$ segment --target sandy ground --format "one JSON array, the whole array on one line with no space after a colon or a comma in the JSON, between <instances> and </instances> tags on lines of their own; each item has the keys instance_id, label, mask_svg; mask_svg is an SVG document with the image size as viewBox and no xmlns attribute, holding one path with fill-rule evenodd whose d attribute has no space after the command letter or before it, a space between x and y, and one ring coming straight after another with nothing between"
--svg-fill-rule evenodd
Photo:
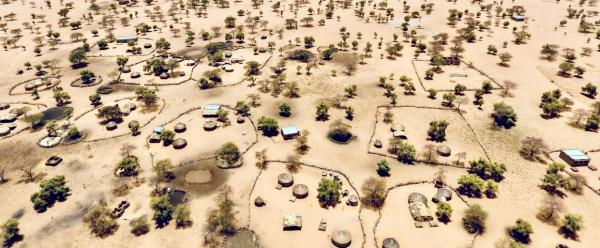
<instances>
[{"instance_id":1,"label":"sandy ground","mask_svg":"<svg viewBox=\"0 0 600 248\"><path fill-rule=\"evenodd\" d=\"M283 160L295 151L295 142L276 137L265 137L248 122L237 125L233 111L229 115L232 125L209 132L204 131L200 110L178 117L183 111L210 103L233 105L253 93L260 95L259 106L252 108L250 118L255 121L262 116L276 117L281 127L293 125L310 131L308 153L300 158L302 162L345 173L344 188L352 184L359 188L367 178L376 176L376 162L382 156L366 153L372 149L371 135L386 142L391 136L388 123L375 124L377 107L391 103L377 83L380 77L393 75L399 105L441 107L442 98L430 99L417 81L427 67L426 62L416 62L417 73L411 62L416 48L403 41L402 56L386 59L385 44L393 42L393 32L402 40L402 30L391 24L405 17L402 1L388 2L395 19L387 23L377 23L372 16L368 23L356 16L352 6L346 9L336 5L332 20L324 17L325 2L307 1L299 5L297 20L307 16L309 7L315 10L313 26L285 30L285 19L295 17L290 8L292 1L282 1L283 18L271 10L272 0L255 9L250 1L231 2L231 8L221 8L210 2L207 17L196 17L193 11L176 10L177 24L167 13L176 2L163 0L148 6L144 3L125 8L118 6L116 15L109 6L116 1L96 1L102 8L99 15L88 11L90 1L74 1L67 21L82 20L82 29L76 30L58 25L61 1L51 0L52 9L41 2L9 1L0 8L1 23L8 24L0 37L10 39L20 30L18 42L1 50L0 102L12 103L2 114L31 102L31 114L56 105L51 90L39 91L40 100L33 100L20 84L9 94L14 85L35 78L36 68L26 70L24 64L29 61L34 66L47 61L57 60L60 85L71 97L72 116L59 122L73 124L86 133L86 139L109 138L104 140L64 145L49 149L38 147L35 142L47 135L45 130L27 130L11 137L0 137L0 165L7 169L7 181L0 186L0 195L6 199L0 206L0 222L12 217L18 218L24 239L15 247L178 247L201 246L206 227L206 211L213 207L217 189L227 184L233 188L239 226L254 229L263 247L331 247L330 234L336 228L348 229L352 235L352 247L374 247L387 237L396 238L402 247L467 247L474 238L463 230L460 220L466 205L456 198L450 201L455 213L450 224L416 229L407 209L407 194L418 191L430 197L436 192L430 184L401 187L391 190L381 212L343 204L327 209L319 207L315 192L323 170L307 167L294 174L296 181L309 187L309 198L290 202L291 188L275 190L276 176L286 170L282 163L272 163L261 173L255 166L255 152L267 149L268 159ZM575 247L596 247L600 240L599 195L587 188L582 195L566 193L566 213L580 213L585 221L578 240L565 239L557 232L558 227L540 222L535 215L546 192L538 187L545 170L545 164L522 159L518 154L521 139L528 136L542 137L551 149L578 148L588 151L600 147L598 134L570 126L570 112L563 113L561 118L544 119L538 106L542 92L559 88L575 101L574 108L589 109L593 100L580 94L580 87L589 82L598 85L599 55L594 32L587 34L577 32L579 20L565 17L567 7L599 11L597 6L580 6L574 1L516 1L503 1L502 6L523 5L527 10L525 23L494 16L496 12L481 13L480 22L491 21L491 31L474 31L478 37L476 43L464 43L463 61L469 61L496 81L510 80L518 84L511 97L502 97L497 90L486 96L481 110L469 103L461 107L464 120L453 111L404 108L394 108L394 121L406 125L410 141L419 153L427 142L426 133L429 121L443 119L450 121L446 143L456 152L466 151L468 160L482 157L484 148L492 160L504 163L508 168L496 199L465 199L471 204L479 204L490 213L485 234L476 237L471 247L493 247L496 242L507 237L505 229L519 218L528 220L535 230L529 247L553 247L560 242ZM196 82L209 67L205 57L193 68L182 63L177 70L193 78L178 85L153 87L164 102L162 111L142 113L139 108L111 133L101 126L93 111L73 120L92 108L88 99L97 87L73 87L69 85L83 69L91 70L108 84L111 73L117 71L116 56L127 55L134 71L141 71L142 63L157 53L144 48L141 55L126 54L126 45L111 43L106 51L93 46L88 54L88 67L73 70L68 60L69 52L82 44L71 40L71 35L79 31L92 46L110 31L116 35L132 34L141 22L160 29L140 35L139 46L164 37L171 42L171 51L202 51L208 42L224 40L224 35L206 40L199 38L199 33L224 24L224 17L235 16L237 25L243 25L246 17L260 15L273 34L259 26L253 34L245 27L245 47L253 37L258 47L267 47L269 41L276 43L273 52L255 54L249 48L232 51L233 55L266 64L256 81L271 79L272 69L286 55L278 49L287 46L303 48L294 41L312 35L316 40L312 52L317 54L317 48L341 42L339 31L343 26L350 35L347 42L358 41L357 53L362 53L367 41L373 44L373 54L350 76L344 74L345 68L334 61L325 61L306 75L306 64L288 60L285 82L298 82L300 97L292 98L263 93L246 81L236 84L245 78L243 64L233 64L234 72L223 73L223 86L201 91ZM176 229L174 222L163 228L152 228L148 234L138 237L130 233L129 220L144 215L152 216L149 203L155 180L151 159L171 158L176 163L199 160L211 155L222 144L229 141L236 143L244 153L244 166L230 170L218 170L211 159L176 168L177 179L170 185L188 190L194 225L185 229ZM354 107L354 120L348 121L356 138L347 145L334 144L326 138L329 125L336 119L344 119L344 109L331 108L329 121L315 121L315 107L319 102L332 100L350 85L357 85L358 96L344 100L343 105ZM38 188L38 183L25 183L19 168L31 166L38 179L64 174L72 195L41 214L33 210L30 197ZM125 198L132 205L118 221L120 228L105 239L94 236L82 222L84 210L103 198L112 207ZM460 22L454 27L447 25L448 9L460 9L475 13L482 8L466 0L453 2L437 1L430 16L421 11L421 29L415 29L418 37L428 45L432 35L445 32L452 38L465 24ZM539 50L546 43L556 44L580 52L584 46L594 48L590 56L578 55L575 64L587 68L583 78L566 78L556 75L562 56L553 61L542 60ZM487 78L463 65L459 67L443 67L445 72L423 82L425 88L452 89L456 82L475 89ZM384 178L388 187L412 181L431 180L439 167L417 163L409 166L389 158L392 176ZM189 130L176 136L187 139L188 147L179 150L145 142L153 127L168 123L166 129L182 121ZM138 181L114 177L114 171L124 144L134 145L131 153L139 158L143 169ZM492 128L490 116L494 104L501 101L513 106L518 116L517 126L507 130ZM211 170L211 182L200 186L181 182L189 170ZM303 216L304 228L300 231L282 231L282 216L296 212ZM35 37L46 36L49 26L61 36L54 50L45 37L39 57L34 53ZM133 86L119 84L113 93L101 96L104 103L134 96ZM137 84L181 82L181 78L163 80L144 73L138 80L123 75L124 82ZM130 117L148 123L138 136L110 137L124 134ZM508 66L500 66L498 57L486 53L490 43L513 56ZM515 45L512 28L526 26L532 38L525 44ZM398 79L402 74L411 77L416 89L415 95L404 95ZM447 167L448 185L457 187L456 179L467 172L463 169ZM582 169L590 188L599 189L598 172ZM284 101L292 106L291 117L279 117L277 106ZM56 154L65 160L57 167L43 166L47 157ZM114 196L111 190L124 183L132 188L126 196ZM186 44L185 21L196 34L193 45ZM378 2L367 2L365 12L385 15L385 11L372 7ZM262 196L268 204L262 209L250 205L256 196ZM409 0L410 12L419 10L421 5L432 1ZM99 23L108 14L115 18L114 28ZM448 74L457 70L468 73L467 78L450 78ZM327 232L316 230L321 217L328 221ZM146 14L158 10L164 15L165 23ZM14 132L29 126L21 117ZM32 14L45 14L44 20L31 18ZM252 13L237 17L237 10L245 10ZM125 26L119 18L133 16ZM24 21L40 29L25 29ZM591 15L585 20L598 22L598 16ZM600 158L597 153L591 153L592 163ZM558 27L559 20L569 20L564 27ZM423 53L417 59L426 61L430 57ZM180 31L175 38L169 25ZM255 131L259 133L258 142L253 145ZM81 19L91 13L94 21ZM317 24L319 19L325 19L324 27ZM501 26L505 20L509 22L508 29ZM382 220L374 230L380 212ZM473 100L473 92L466 92L467 97ZM284 28L282 39L276 33ZM303 73L295 73L299 64ZM12 21L8 13L17 14ZM222 27L221 33L232 31Z\"/></svg>"}]
</instances>

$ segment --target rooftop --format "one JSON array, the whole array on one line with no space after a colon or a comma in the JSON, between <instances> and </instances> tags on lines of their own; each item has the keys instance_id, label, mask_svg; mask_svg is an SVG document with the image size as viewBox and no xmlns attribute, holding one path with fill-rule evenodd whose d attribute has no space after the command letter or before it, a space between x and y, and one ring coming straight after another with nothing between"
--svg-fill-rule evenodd
<instances>
[{"instance_id":1,"label":"rooftop","mask_svg":"<svg viewBox=\"0 0 600 248\"><path fill-rule=\"evenodd\" d=\"M296 134L300 132L300 131L297 127L293 126L290 126L282 128L282 132L284 136L285 135Z\"/></svg>"},{"instance_id":2,"label":"rooftop","mask_svg":"<svg viewBox=\"0 0 600 248\"><path fill-rule=\"evenodd\" d=\"M207 110L219 110L221 106L220 104L208 104L206 105L205 105L204 109Z\"/></svg>"},{"instance_id":3,"label":"rooftop","mask_svg":"<svg viewBox=\"0 0 600 248\"><path fill-rule=\"evenodd\" d=\"M589 158L582 150L576 149L565 149L561 151L571 158L575 160L589 160Z\"/></svg>"}]
</instances>

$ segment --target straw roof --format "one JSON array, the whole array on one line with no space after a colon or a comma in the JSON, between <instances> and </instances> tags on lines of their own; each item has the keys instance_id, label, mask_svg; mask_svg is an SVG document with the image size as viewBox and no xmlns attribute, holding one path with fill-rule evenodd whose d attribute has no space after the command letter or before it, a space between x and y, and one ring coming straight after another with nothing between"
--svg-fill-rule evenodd
<instances>
[{"instance_id":1,"label":"straw roof","mask_svg":"<svg viewBox=\"0 0 600 248\"><path fill-rule=\"evenodd\" d=\"M334 230L331 236L332 243L337 247L343 248L346 247L350 246L351 242L351 235L349 231L345 230Z\"/></svg>"},{"instance_id":2,"label":"straw roof","mask_svg":"<svg viewBox=\"0 0 600 248\"><path fill-rule=\"evenodd\" d=\"M415 192L414 192L410 194L408 198L408 202L409 204L416 203L421 203L426 205L427 203L427 198L422 194Z\"/></svg>"},{"instance_id":3,"label":"straw roof","mask_svg":"<svg viewBox=\"0 0 600 248\"><path fill-rule=\"evenodd\" d=\"M432 199L433 202L444 202L450 200L452 197L452 191L448 188L444 187L438 189L436 194Z\"/></svg>"},{"instance_id":4,"label":"straw roof","mask_svg":"<svg viewBox=\"0 0 600 248\"><path fill-rule=\"evenodd\" d=\"M442 156L446 156L446 157L451 155L451 148L448 146L443 144L438 146L437 147L436 149L438 154Z\"/></svg>"},{"instance_id":5,"label":"straw roof","mask_svg":"<svg viewBox=\"0 0 600 248\"><path fill-rule=\"evenodd\" d=\"M308 196L308 188L306 185L302 184L298 184L294 186L292 190L293 195L297 198L304 198Z\"/></svg>"},{"instance_id":6,"label":"straw roof","mask_svg":"<svg viewBox=\"0 0 600 248\"><path fill-rule=\"evenodd\" d=\"M185 139L181 138L176 138L178 139L175 139L173 143L173 147L177 149L183 148L187 145L187 141Z\"/></svg>"},{"instance_id":7,"label":"straw roof","mask_svg":"<svg viewBox=\"0 0 600 248\"><path fill-rule=\"evenodd\" d=\"M383 240L383 243L382 248L399 248L399 243L395 240L397 239L391 238L387 238Z\"/></svg>"},{"instance_id":8,"label":"straw roof","mask_svg":"<svg viewBox=\"0 0 600 248\"><path fill-rule=\"evenodd\" d=\"M293 183L293 178L292 174L288 173L281 173L278 177L278 183L283 186L286 187L288 187L292 185Z\"/></svg>"},{"instance_id":9,"label":"straw roof","mask_svg":"<svg viewBox=\"0 0 600 248\"><path fill-rule=\"evenodd\" d=\"M186 125L183 123L177 123L174 127L174 131L178 133L180 133L186 131Z\"/></svg>"},{"instance_id":10,"label":"straw roof","mask_svg":"<svg viewBox=\"0 0 600 248\"><path fill-rule=\"evenodd\" d=\"M117 123L113 121L111 121L107 123L106 126L107 130L113 130L117 128Z\"/></svg>"}]
</instances>

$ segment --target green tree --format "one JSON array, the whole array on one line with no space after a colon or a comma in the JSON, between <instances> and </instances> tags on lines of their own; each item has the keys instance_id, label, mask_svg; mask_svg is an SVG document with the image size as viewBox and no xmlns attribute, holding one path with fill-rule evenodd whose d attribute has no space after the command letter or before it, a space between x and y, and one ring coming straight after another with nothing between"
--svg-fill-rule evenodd
<instances>
[{"instance_id":1,"label":"green tree","mask_svg":"<svg viewBox=\"0 0 600 248\"><path fill-rule=\"evenodd\" d=\"M136 176L140 171L140 166L139 161L137 157L132 155L128 155L128 156L123 157L119 163L117 165L116 170L116 174L120 176Z\"/></svg>"},{"instance_id":2,"label":"green tree","mask_svg":"<svg viewBox=\"0 0 600 248\"><path fill-rule=\"evenodd\" d=\"M390 169L388 161L385 159L381 159L377 161L377 173L381 176L389 176L389 173Z\"/></svg>"},{"instance_id":3,"label":"green tree","mask_svg":"<svg viewBox=\"0 0 600 248\"><path fill-rule=\"evenodd\" d=\"M530 235L533 234L533 228L530 223L522 219L518 219L515 224L514 226L508 228L508 234L515 240L521 243L526 244L530 243L531 240Z\"/></svg>"},{"instance_id":4,"label":"green tree","mask_svg":"<svg viewBox=\"0 0 600 248\"><path fill-rule=\"evenodd\" d=\"M188 227L192 225L191 212L190 207L186 204L179 204L174 210L174 214L173 214L176 221L177 227Z\"/></svg>"},{"instance_id":5,"label":"green tree","mask_svg":"<svg viewBox=\"0 0 600 248\"><path fill-rule=\"evenodd\" d=\"M156 173L159 180L164 180L168 181L174 177L174 175L173 171L174 167L171 160L169 159L163 159L158 161L154 164L152 170Z\"/></svg>"},{"instance_id":6,"label":"green tree","mask_svg":"<svg viewBox=\"0 0 600 248\"><path fill-rule=\"evenodd\" d=\"M248 61L245 66L246 70L246 74L249 75L256 75L260 74L260 64L256 61Z\"/></svg>"},{"instance_id":7,"label":"green tree","mask_svg":"<svg viewBox=\"0 0 600 248\"><path fill-rule=\"evenodd\" d=\"M445 140L446 130L449 124L447 121L443 120L439 121L434 121L430 122L429 127L427 134L428 134L430 140L435 141L441 142Z\"/></svg>"},{"instance_id":8,"label":"green tree","mask_svg":"<svg viewBox=\"0 0 600 248\"><path fill-rule=\"evenodd\" d=\"M566 236L572 238L577 238L577 232L581 230L583 227L583 219L581 215L571 214L566 214L562 222L562 226L560 228L561 233L562 233Z\"/></svg>"},{"instance_id":9,"label":"green tree","mask_svg":"<svg viewBox=\"0 0 600 248\"><path fill-rule=\"evenodd\" d=\"M217 158L223 160L229 164L233 164L239 160L241 156L240 152L238 148L234 143L230 142L223 144L217 153Z\"/></svg>"},{"instance_id":10,"label":"green tree","mask_svg":"<svg viewBox=\"0 0 600 248\"><path fill-rule=\"evenodd\" d=\"M494 121L494 125L499 126L506 128L510 128L513 127L516 123L517 119L517 115L516 114L511 106L507 105L503 102L498 103L494 104L494 112L492 113L492 117Z\"/></svg>"},{"instance_id":11,"label":"green tree","mask_svg":"<svg viewBox=\"0 0 600 248\"><path fill-rule=\"evenodd\" d=\"M317 190L318 194L318 198L320 202L323 207L335 206L339 202L340 196L341 187L341 183L339 180L328 178L322 178L318 186Z\"/></svg>"},{"instance_id":12,"label":"green tree","mask_svg":"<svg viewBox=\"0 0 600 248\"><path fill-rule=\"evenodd\" d=\"M147 220L147 216L143 215L130 221L131 231L131 233L135 235L136 236L140 236L149 232L150 228Z\"/></svg>"},{"instance_id":13,"label":"green tree","mask_svg":"<svg viewBox=\"0 0 600 248\"><path fill-rule=\"evenodd\" d=\"M328 119L329 115L328 113L329 109L329 104L328 104L324 102L321 102L317 105L316 110L317 120L324 120Z\"/></svg>"},{"instance_id":14,"label":"green tree","mask_svg":"<svg viewBox=\"0 0 600 248\"><path fill-rule=\"evenodd\" d=\"M446 202L438 202L437 205L437 210L435 214L440 221L444 223L448 223L450 221L453 211L453 210L450 204Z\"/></svg>"},{"instance_id":15,"label":"green tree","mask_svg":"<svg viewBox=\"0 0 600 248\"><path fill-rule=\"evenodd\" d=\"M478 175L481 179L492 179L495 181L501 181L504 177L503 175L506 171L506 166L502 163L498 163L481 158L477 160L473 160L469 162L470 166L468 170L470 173Z\"/></svg>"},{"instance_id":16,"label":"green tree","mask_svg":"<svg viewBox=\"0 0 600 248\"><path fill-rule=\"evenodd\" d=\"M174 131L170 130L164 130L164 131L160 133L160 138L163 142L163 144L168 145L172 143L174 139L176 134Z\"/></svg>"},{"instance_id":17,"label":"green tree","mask_svg":"<svg viewBox=\"0 0 600 248\"><path fill-rule=\"evenodd\" d=\"M139 121L135 120L133 120L128 123L128 126L131 131L133 135L137 135L139 133L140 125Z\"/></svg>"},{"instance_id":18,"label":"green tree","mask_svg":"<svg viewBox=\"0 0 600 248\"><path fill-rule=\"evenodd\" d=\"M12 218L8 220L2 225L2 235L4 240L5 246L6 247L11 247L14 243L19 241L21 240L23 236L19 233L20 230L18 226L19 224L17 220L13 218Z\"/></svg>"},{"instance_id":19,"label":"green tree","mask_svg":"<svg viewBox=\"0 0 600 248\"><path fill-rule=\"evenodd\" d=\"M70 190L66 185L66 181L64 175L58 175L50 179L43 180L40 184L40 191L35 193L31 196L31 200L34 205L34 209L39 212L43 212L49 207L50 207L57 201L64 201L69 194Z\"/></svg>"},{"instance_id":20,"label":"green tree","mask_svg":"<svg viewBox=\"0 0 600 248\"><path fill-rule=\"evenodd\" d=\"M407 164L411 164L415 160L416 156L416 150L412 144L396 139L392 139L390 142L390 148L391 146L390 152L398 157L398 160L402 162Z\"/></svg>"},{"instance_id":21,"label":"green tree","mask_svg":"<svg viewBox=\"0 0 600 248\"><path fill-rule=\"evenodd\" d=\"M72 50L69 56L69 60L73 66L79 66L84 64L87 62L87 58L85 49L81 48L77 48L73 50Z\"/></svg>"},{"instance_id":22,"label":"green tree","mask_svg":"<svg viewBox=\"0 0 600 248\"><path fill-rule=\"evenodd\" d=\"M258 119L258 129L262 130L263 134L267 136L272 136L277 133L279 128L278 122L275 118L262 116Z\"/></svg>"},{"instance_id":23,"label":"green tree","mask_svg":"<svg viewBox=\"0 0 600 248\"><path fill-rule=\"evenodd\" d=\"M157 226L162 227L166 226L172 218L173 207L170 203L167 195L163 195L152 198L150 205L154 212L153 217Z\"/></svg>"},{"instance_id":24,"label":"green tree","mask_svg":"<svg viewBox=\"0 0 600 248\"><path fill-rule=\"evenodd\" d=\"M278 109L279 109L279 113L282 117L283 116L287 117L291 115L291 105L288 105L290 104L284 102L284 103L279 104Z\"/></svg>"},{"instance_id":25,"label":"green tree","mask_svg":"<svg viewBox=\"0 0 600 248\"><path fill-rule=\"evenodd\" d=\"M459 186L457 190L462 194L466 195L470 197L477 197L481 196L482 191L485 185L484 181L480 178L475 175L469 174L461 176L458 180L458 182Z\"/></svg>"}]
</instances>

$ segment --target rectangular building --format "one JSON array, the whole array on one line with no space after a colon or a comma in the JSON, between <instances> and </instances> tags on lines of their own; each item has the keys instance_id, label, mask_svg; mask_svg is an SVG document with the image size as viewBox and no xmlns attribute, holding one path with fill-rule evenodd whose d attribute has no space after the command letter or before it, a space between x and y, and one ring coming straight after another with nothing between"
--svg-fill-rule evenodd
<instances>
[{"instance_id":1,"label":"rectangular building","mask_svg":"<svg viewBox=\"0 0 600 248\"><path fill-rule=\"evenodd\" d=\"M571 166L588 166L590 161L590 159L582 150L576 149L563 149L565 150L561 150L559 157L565 161L565 162Z\"/></svg>"}]
</instances>

